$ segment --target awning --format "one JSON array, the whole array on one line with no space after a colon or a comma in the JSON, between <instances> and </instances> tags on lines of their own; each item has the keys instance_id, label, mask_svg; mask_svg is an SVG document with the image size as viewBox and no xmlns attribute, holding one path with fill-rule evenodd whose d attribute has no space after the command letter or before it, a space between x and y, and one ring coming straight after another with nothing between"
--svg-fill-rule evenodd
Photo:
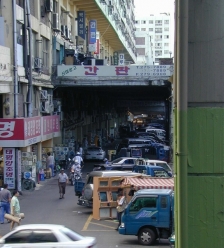
<instances>
[{"instance_id":1,"label":"awning","mask_svg":"<svg viewBox=\"0 0 224 248\"><path fill-rule=\"evenodd\" d=\"M134 186L136 190L143 189L170 189L174 190L174 179L172 178L142 178L130 177L126 177L123 182L123 185L134 185Z\"/></svg>"}]
</instances>

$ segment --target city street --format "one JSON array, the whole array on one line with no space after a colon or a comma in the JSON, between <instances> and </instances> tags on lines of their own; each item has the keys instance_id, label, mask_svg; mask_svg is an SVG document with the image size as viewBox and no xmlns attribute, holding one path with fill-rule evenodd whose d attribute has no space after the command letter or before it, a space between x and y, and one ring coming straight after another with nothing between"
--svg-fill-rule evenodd
<instances>
[{"instance_id":1,"label":"city street","mask_svg":"<svg viewBox=\"0 0 224 248\"><path fill-rule=\"evenodd\" d=\"M66 190L65 199L59 199L57 180L56 178L46 179L37 186L35 191L31 192L27 191L23 192L23 195L19 197L21 208L21 212L25 212L25 218L22 222L22 224L46 223L51 224L61 224L70 228L84 236L93 236L97 238L98 244L98 248L127 247L143 247L137 243L137 237L133 236L127 236L119 235L115 229L118 223L113 220L100 220L100 221L92 219L92 212L90 208L81 207L77 205L77 197L74 192L74 187L70 185L67 185ZM9 232L10 224L6 224L6 220L4 225L0 225L0 234L1 236ZM151 247L169 247L168 240L162 240ZM84 171L89 171L93 168L93 163L85 163Z\"/></svg>"}]
</instances>

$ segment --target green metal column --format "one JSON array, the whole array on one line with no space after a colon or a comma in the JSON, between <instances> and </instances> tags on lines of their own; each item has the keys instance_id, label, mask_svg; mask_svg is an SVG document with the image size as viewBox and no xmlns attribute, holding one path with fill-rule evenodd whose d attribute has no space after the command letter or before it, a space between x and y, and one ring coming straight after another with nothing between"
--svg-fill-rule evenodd
<instances>
[{"instance_id":1,"label":"green metal column","mask_svg":"<svg viewBox=\"0 0 224 248\"><path fill-rule=\"evenodd\" d=\"M176 225L176 248L188 248L188 229L187 188L187 117L188 101L187 94L188 86L187 88L188 80L188 0L178 0L177 2L176 23L177 21L176 30L176 65L176 76L175 80L176 92L176 124L175 128L176 138L175 159L176 163L175 194L175 205L177 209L175 213Z\"/></svg>"}]
</instances>

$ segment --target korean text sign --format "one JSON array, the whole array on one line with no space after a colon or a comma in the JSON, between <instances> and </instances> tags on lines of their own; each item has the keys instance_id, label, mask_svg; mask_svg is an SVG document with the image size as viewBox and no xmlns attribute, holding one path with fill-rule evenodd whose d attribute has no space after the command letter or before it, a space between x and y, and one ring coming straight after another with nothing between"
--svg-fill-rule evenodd
<instances>
[{"instance_id":1,"label":"korean text sign","mask_svg":"<svg viewBox=\"0 0 224 248\"><path fill-rule=\"evenodd\" d=\"M4 163L4 183L8 184L8 189L15 189L15 148L5 148L3 149Z\"/></svg>"},{"instance_id":2,"label":"korean text sign","mask_svg":"<svg viewBox=\"0 0 224 248\"><path fill-rule=\"evenodd\" d=\"M96 25L96 20L90 20L89 23L89 44L95 44L96 42L96 27L97 23Z\"/></svg>"},{"instance_id":3,"label":"korean text sign","mask_svg":"<svg viewBox=\"0 0 224 248\"><path fill-rule=\"evenodd\" d=\"M85 40L86 27L84 26L86 25L85 22L85 11L78 11L77 13L78 29L78 36Z\"/></svg>"}]
</instances>

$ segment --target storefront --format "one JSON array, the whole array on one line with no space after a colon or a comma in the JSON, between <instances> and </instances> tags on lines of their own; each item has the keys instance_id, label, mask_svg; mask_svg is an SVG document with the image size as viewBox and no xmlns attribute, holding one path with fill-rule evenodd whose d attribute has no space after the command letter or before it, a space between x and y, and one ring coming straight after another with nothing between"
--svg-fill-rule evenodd
<instances>
[{"instance_id":1,"label":"storefront","mask_svg":"<svg viewBox=\"0 0 224 248\"><path fill-rule=\"evenodd\" d=\"M43 162L43 152L44 148L48 147L53 152L53 139L61 136L60 129L60 118L57 114L52 116L40 116L27 118L7 119L0 119L0 143L2 148L0 152L0 188L4 182L9 184L9 188L12 189L16 188L21 189L21 178L24 173L35 181L38 174L37 171L38 165L39 163L44 170L47 164Z\"/></svg>"}]
</instances>

